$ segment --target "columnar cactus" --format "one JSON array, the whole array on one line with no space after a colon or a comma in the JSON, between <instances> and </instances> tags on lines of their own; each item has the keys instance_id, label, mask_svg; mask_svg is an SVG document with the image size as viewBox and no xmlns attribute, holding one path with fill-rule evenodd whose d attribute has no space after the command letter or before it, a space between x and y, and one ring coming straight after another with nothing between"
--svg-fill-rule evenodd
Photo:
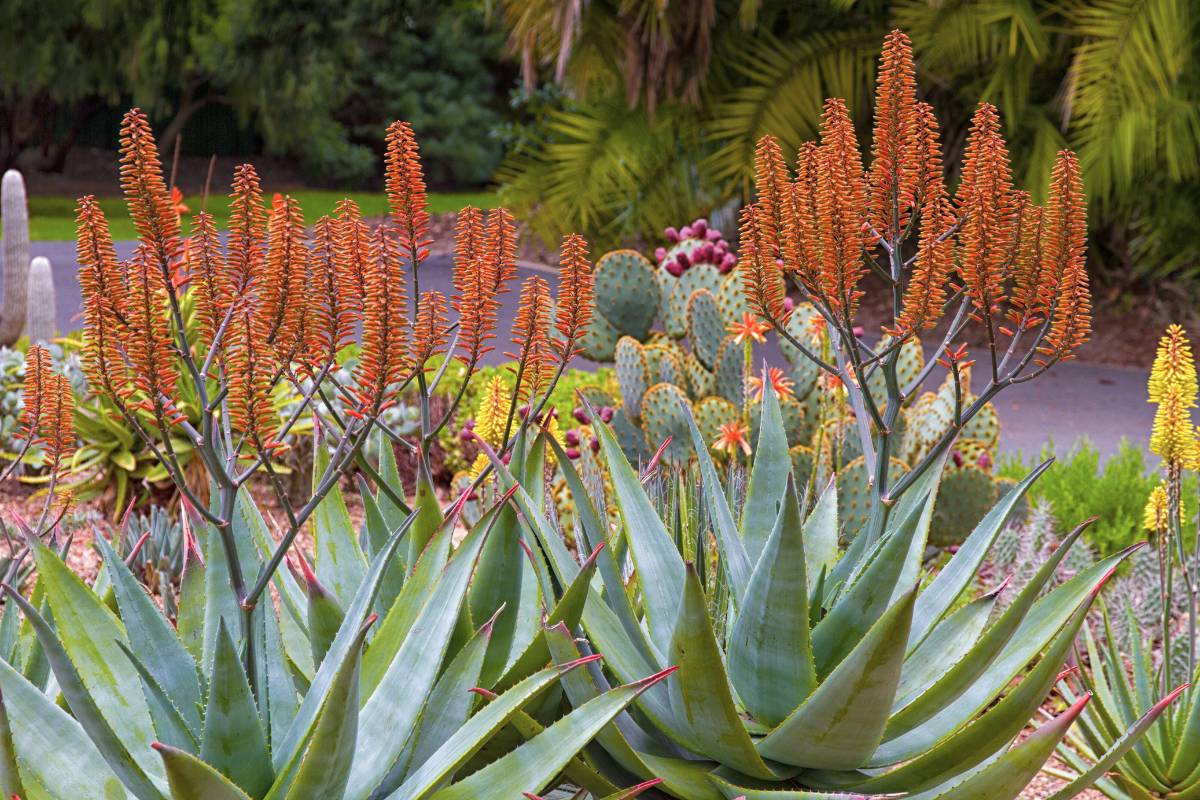
<instances>
[{"instance_id":1,"label":"columnar cactus","mask_svg":"<svg viewBox=\"0 0 1200 800\"><path fill-rule=\"evenodd\" d=\"M29 265L27 284L27 308L25 322L25 331L31 343L46 343L53 337L56 330L56 302L53 274L50 261L44 257L36 257Z\"/></svg>"},{"instance_id":2,"label":"columnar cactus","mask_svg":"<svg viewBox=\"0 0 1200 800\"><path fill-rule=\"evenodd\" d=\"M26 290L30 262L29 227L25 186L21 174L15 170L7 170L4 175L0 187L0 213L2 217L3 239L3 299L0 303L0 345L10 346L19 338L26 320L27 295Z\"/></svg>"}]
</instances>

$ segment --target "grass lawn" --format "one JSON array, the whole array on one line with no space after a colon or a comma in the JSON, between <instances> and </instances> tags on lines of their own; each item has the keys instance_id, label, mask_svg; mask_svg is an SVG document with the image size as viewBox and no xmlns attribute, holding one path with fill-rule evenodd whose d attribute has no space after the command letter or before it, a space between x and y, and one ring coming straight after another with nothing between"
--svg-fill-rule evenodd
<instances>
[{"instance_id":1,"label":"grass lawn","mask_svg":"<svg viewBox=\"0 0 1200 800\"><path fill-rule=\"evenodd\" d=\"M73 240L75 236L75 199L63 196L35 196L29 198L30 234L32 240ZM498 204L497 195L488 192L464 193L430 193L429 198L430 213L441 213L456 211L468 204L483 208L493 208ZM325 214L332 214L335 205L347 195L342 192L326 190L301 190L290 193L300 201L306 219L310 224ZM100 203L108 218L114 240L127 240L137 238L123 200L119 198L102 198ZM381 193L355 193L348 195L357 201L365 216L382 216L387 208L385 196ZM219 228L227 227L229 197L222 195L210 196L208 210L212 213ZM194 213L200 206L200 196L187 196L184 201ZM189 223L185 213L185 233Z\"/></svg>"}]
</instances>

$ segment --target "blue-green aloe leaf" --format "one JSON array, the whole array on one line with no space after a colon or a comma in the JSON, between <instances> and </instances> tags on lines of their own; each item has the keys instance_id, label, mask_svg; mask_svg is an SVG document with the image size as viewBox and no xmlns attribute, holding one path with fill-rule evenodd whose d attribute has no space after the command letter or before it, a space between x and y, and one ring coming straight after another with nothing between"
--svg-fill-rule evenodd
<instances>
[{"instance_id":1,"label":"blue-green aloe leaf","mask_svg":"<svg viewBox=\"0 0 1200 800\"><path fill-rule=\"evenodd\" d=\"M273 783L274 776L264 731L251 690L232 638L222 625L219 630L201 741L200 758L254 797L261 797Z\"/></svg>"}]
</instances>

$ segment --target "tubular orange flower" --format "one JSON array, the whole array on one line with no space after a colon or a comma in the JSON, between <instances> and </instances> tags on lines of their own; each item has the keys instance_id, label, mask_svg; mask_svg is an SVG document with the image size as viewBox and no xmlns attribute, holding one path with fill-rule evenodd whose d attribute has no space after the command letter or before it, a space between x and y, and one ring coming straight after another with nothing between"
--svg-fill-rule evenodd
<instances>
[{"instance_id":1,"label":"tubular orange flower","mask_svg":"<svg viewBox=\"0 0 1200 800\"><path fill-rule=\"evenodd\" d=\"M946 298L946 286L954 261L954 241L949 235L954 219L942 178L941 148L936 117L928 104L918 103L914 119L912 157L909 170L913 184L921 189L921 228L916 261L904 296L903 310L893 333L899 335L934 327L941 315Z\"/></svg>"},{"instance_id":2,"label":"tubular orange flower","mask_svg":"<svg viewBox=\"0 0 1200 800\"><path fill-rule=\"evenodd\" d=\"M714 449L732 454L740 449L747 457L751 454L751 448L748 440L749 428L739 420L719 425L720 434L713 444Z\"/></svg>"},{"instance_id":3,"label":"tubular orange flower","mask_svg":"<svg viewBox=\"0 0 1200 800\"><path fill-rule=\"evenodd\" d=\"M79 264L79 280L83 302L85 326L85 337L83 351L83 368L91 385L115 392L124 382L124 366L119 347L120 332L125 328L127 291L124 272L116 256L106 218L94 196L84 196L78 202L77 229L77 260Z\"/></svg>"},{"instance_id":4,"label":"tubular orange flower","mask_svg":"<svg viewBox=\"0 0 1200 800\"><path fill-rule=\"evenodd\" d=\"M472 206L467 206L459 211L455 223L455 240L453 264L453 285L461 296L477 289L477 277L482 270L482 262L485 250L483 216L479 209Z\"/></svg>"},{"instance_id":5,"label":"tubular orange flower","mask_svg":"<svg viewBox=\"0 0 1200 800\"><path fill-rule=\"evenodd\" d=\"M776 395L782 399L793 396L794 381L787 377L781 368L771 367L767 371L767 379ZM763 399L764 381L761 375L749 377L749 386L755 390L753 398L755 402L759 402Z\"/></svg>"},{"instance_id":6,"label":"tubular orange flower","mask_svg":"<svg viewBox=\"0 0 1200 800\"><path fill-rule=\"evenodd\" d=\"M126 113L123 119L120 136L121 156L121 183L132 220L147 250L146 257L154 260L160 269L176 267L174 263L180 248L180 221L170 194L163 179L157 146L149 124L144 114L135 108Z\"/></svg>"},{"instance_id":7,"label":"tubular orange flower","mask_svg":"<svg viewBox=\"0 0 1200 800\"><path fill-rule=\"evenodd\" d=\"M130 279L128 309L130 334L123 341L132 384L124 388L125 399L133 398L136 390L143 394L138 403L144 409L158 415L161 411L165 422L176 422L177 413L174 409L173 398L178 374L173 352L168 315L168 300L166 283L163 274L153 256L144 245L139 245L129 266Z\"/></svg>"},{"instance_id":8,"label":"tubular orange flower","mask_svg":"<svg viewBox=\"0 0 1200 800\"><path fill-rule=\"evenodd\" d=\"M189 278L196 304L196 313L205 342L212 343L227 312L229 291L223 266L220 262L220 245L219 236L212 215L206 212L200 212L193 218L191 235L186 242L185 257Z\"/></svg>"},{"instance_id":9,"label":"tubular orange flower","mask_svg":"<svg viewBox=\"0 0 1200 800\"><path fill-rule=\"evenodd\" d=\"M758 210L758 223L762 230L763 238L773 258L778 257L781 237L786 228L785 216L790 199L788 171L779 143L773 136L765 135L757 143L755 155L755 181L756 197L755 204Z\"/></svg>"},{"instance_id":10,"label":"tubular orange flower","mask_svg":"<svg viewBox=\"0 0 1200 800\"><path fill-rule=\"evenodd\" d=\"M226 351L228 391L227 401L232 428L243 436L259 451L271 450L278 446L275 440L277 420L271 398L271 384L276 367L271 349L266 342L267 323L260 310L248 304L240 304L235 311L229 327L229 343Z\"/></svg>"},{"instance_id":11,"label":"tubular orange flower","mask_svg":"<svg viewBox=\"0 0 1200 800\"><path fill-rule=\"evenodd\" d=\"M1049 260L1043 257L1044 224L1045 220L1044 209L1028 201L1026 193L1018 194L1018 204L1021 208L1020 233L1013 269L1013 283L1008 316L1018 327L1032 327L1044 319L1050 299L1047 284L1051 277L1045 273L1051 265Z\"/></svg>"},{"instance_id":12,"label":"tubular orange flower","mask_svg":"<svg viewBox=\"0 0 1200 800\"><path fill-rule=\"evenodd\" d=\"M1179 387L1184 398L1190 398L1191 407L1195 407L1198 390L1197 375L1192 349L1183 326L1172 324L1167 329L1164 335L1160 340L1148 383L1149 403L1161 403L1168 387L1174 385Z\"/></svg>"},{"instance_id":13,"label":"tubular orange flower","mask_svg":"<svg viewBox=\"0 0 1200 800\"><path fill-rule=\"evenodd\" d=\"M960 215L963 219L959 236L962 248L959 272L975 308L974 316L978 319L996 312L1004 298L1004 283L1011 258L1015 219L1008 152L1001 133L999 117L994 106L982 102L975 113L967 145L958 199Z\"/></svg>"},{"instance_id":14,"label":"tubular orange flower","mask_svg":"<svg viewBox=\"0 0 1200 800\"><path fill-rule=\"evenodd\" d=\"M349 305L349 295L344 284L338 258L336 222L325 215L314 225L314 247L312 253L313 290L308 294L304 335L306 342L305 366L312 373L320 372L324 367L335 363L339 352L350 340L353 334L355 312Z\"/></svg>"},{"instance_id":15,"label":"tubular orange flower","mask_svg":"<svg viewBox=\"0 0 1200 800\"><path fill-rule=\"evenodd\" d=\"M820 279L824 297L832 309L848 317L852 316L862 293L857 287L865 271L862 246L864 239L863 229L866 218L866 184L853 125L844 102L839 99L826 100L819 159L818 200L822 262Z\"/></svg>"},{"instance_id":16,"label":"tubular orange flower","mask_svg":"<svg viewBox=\"0 0 1200 800\"><path fill-rule=\"evenodd\" d=\"M890 239L898 237L906 222L906 214L912 206L915 186L910 141L914 135L916 122L916 83L911 44L907 36L900 30L893 30L884 41L877 81L873 146L873 158L870 176L870 222L876 232ZM926 155L922 152L914 155L923 159Z\"/></svg>"},{"instance_id":17,"label":"tubular orange flower","mask_svg":"<svg viewBox=\"0 0 1200 800\"><path fill-rule=\"evenodd\" d=\"M1091 300L1086 265L1086 204L1078 162L1074 153L1064 150L1059 152L1052 174L1050 192L1044 215L1042 255L1051 265L1043 270L1049 278L1050 287L1047 315L1052 321L1044 346L1038 350L1051 359L1065 360L1072 357L1072 352L1088 340L1091 329Z\"/></svg>"},{"instance_id":18,"label":"tubular orange flower","mask_svg":"<svg viewBox=\"0 0 1200 800\"><path fill-rule=\"evenodd\" d=\"M557 299L557 312L556 327L560 337L554 344L560 360L567 361L577 352L577 345L590 323L592 312L593 278L592 264L588 258L588 246L584 237L571 233L563 241L559 260L560 268Z\"/></svg>"},{"instance_id":19,"label":"tubular orange flower","mask_svg":"<svg viewBox=\"0 0 1200 800\"><path fill-rule=\"evenodd\" d=\"M408 257L414 269L428 254L428 219L426 191L419 155L419 147L411 126L408 122L396 121L389 126L386 138L386 190L393 222L397 231L400 250Z\"/></svg>"},{"instance_id":20,"label":"tubular orange flower","mask_svg":"<svg viewBox=\"0 0 1200 800\"><path fill-rule=\"evenodd\" d=\"M243 164L235 169L231 195L229 228L225 266L227 283L234 293L240 295L254 279L258 278L261 273L266 246L267 211L264 206L258 175L251 164Z\"/></svg>"},{"instance_id":21,"label":"tubular orange flower","mask_svg":"<svg viewBox=\"0 0 1200 800\"><path fill-rule=\"evenodd\" d=\"M424 369L427 361L444 350L448 332L445 297L441 292L434 290L422 292L419 300L416 320L413 331L409 361L417 369Z\"/></svg>"},{"instance_id":22,"label":"tubular orange flower","mask_svg":"<svg viewBox=\"0 0 1200 800\"><path fill-rule=\"evenodd\" d=\"M738 322L730 323L727 329L728 333L733 336L736 344L741 344L748 340L752 340L761 343L766 343L765 333L771 329L771 325L758 318L750 312L743 312L742 319Z\"/></svg>"},{"instance_id":23,"label":"tubular orange flower","mask_svg":"<svg viewBox=\"0 0 1200 800\"><path fill-rule=\"evenodd\" d=\"M534 397L544 388L550 379L554 369L551 360L553 354L548 335L551 318L551 300L547 282L539 276L527 279L522 288L518 310L512 326L512 343L517 346L517 352L506 354L520 363L517 369L520 376L519 382L514 390L523 401Z\"/></svg>"},{"instance_id":24,"label":"tubular orange flower","mask_svg":"<svg viewBox=\"0 0 1200 800\"><path fill-rule=\"evenodd\" d=\"M407 340L408 322L405 317L406 303L404 272L396 237L382 224L375 229L367 265L362 330L361 356L354 377L356 395L360 405L359 414L376 414L392 402L395 386L406 378L409 369Z\"/></svg>"},{"instance_id":25,"label":"tubular orange flower","mask_svg":"<svg viewBox=\"0 0 1200 800\"><path fill-rule=\"evenodd\" d=\"M761 216L757 204L750 204L742 209L740 234L741 250L738 261L744 291L750 306L758 316L766 320L782 320L785 314L784 302L785 290L782 273L775 258L771 256L772 248L760 223Z\"/></svg>"},{"instance_id":26,"label":"tubular orange flower","mask_svg":"<svg viewBox=\"0 0 1200 800\"><path fill-rule=\"evenodd\" d=\"M517 237L516 226L510 212L505 208L499 207L488 213L485 243L486 251L485 260L493 296L499 296L509 291L511 282L516 277L516 259Z\"/></svg>"},{"instance_id":27,"label":"tubular orange flower","mask_svg":"<svg viewBox=\"0 0 1200 800\"><path fill-rule=\"evenodd\" d=\"M37 344L31 344L26 353L22 400L22 410L19 420L18 439L30 444L40 444L52 401L53 378L51 356L46 348Z\"/></svg>"},{"instance_id":28,"label":"tubular orange flower","mask_svg":"<svg viewBox=\"0 0 1200 800\"><path fill-rule=\"evenodd\" d=\"M358 205L348 197L339 202L335 209L336 223L334 227L335 241L335 253L341 290L347 309L357 318L361 315L366 289L366 274L370 257L370 246L371 232L369 227L362 219Z\"/></svg>"},{"instance_id":29,"label":"tubular orange flower","mask_svg":"<svg viewBox=\"0 0 1200 800\"><path fill-rule=\"evenodd\" d=\"M271 210L269 224L269 245L263 280L255 288L267 323L267 342L273 346L281 364L288 363L299 349L309 285L309 254L306 244L307 235L302 211L297 200L287 195Z\"/></svg>"},{"instance_id":30,"label":"tubular orange flower","mask_svg":"<svg viewBox=\"0 0 1200 800\"><path fill-rule=\"evenodd\" d=\"M50 374L48 383L49 397L47 411L43 418L41 438L44 444L44 461L52 475L59 475L69 463L76 449L76 439L74 425L74 396L69 380L61 375Z\"/></svg>"},{"instance_id":31,"label":"tubular orange flower","mask_svg":"<svg viewBox=\"0 0 1200 800\"><path fill-rule=\"evenodd\" d=\"M469 206L462 209L457 216L453 274L454 294L450 303L459 316L458 358L465 364L473 365L485 350L484 343L491 338L495 317L495 305L491 279L487 263L487 246L483 217L479 209Z\"/></svg>"},{"instance_id":32,"label":"tubular orange flower","mask_svg":"<svg viewBox=\"0 0 1200 800\"><path fill-rule=\"evenodd\" d=\"M819 235L818 177L819 169L819 150L815 142L808 142L801 146L797 155L796 176L789 188L784 219L783 254L785 269L797 275L805 289L813 293L819 293L821 254Z\"/></svg>"}]
</instances>

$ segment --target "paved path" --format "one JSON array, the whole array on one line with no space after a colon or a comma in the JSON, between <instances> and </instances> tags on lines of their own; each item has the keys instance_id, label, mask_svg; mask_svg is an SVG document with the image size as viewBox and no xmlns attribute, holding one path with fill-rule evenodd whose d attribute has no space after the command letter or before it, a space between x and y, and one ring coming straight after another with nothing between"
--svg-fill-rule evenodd
<instances>
[{"instance_id":1,"label":"paved path","mask_svg":"<svg viewBox=\"0 0 1200 800\"><path fill-rule=\"evenodd\" d=\"M1053 438L1059 455L1063 455L1080 435L1090 437L1104 457L1114 453L1122 436L1141 443L1147 442L1154 411L1145 398L1145 372L1135 369L1072 362L1059 366L1040 379L1008 389L999 396L997 404L1002 426L1001 449L1007 452L1021 451L1028 456L1036 454L1047 438ZM57 316L62 331L80 328L80 294L77 280L74 242L32 242L32 255L49 257L55 273ZM449 256L432 256L422 270L421 290L436 289L451 295ZM507 332L516 310L517 291L509 292L499 314L498 331ZM508 342L500 339L489 359L491 363L501 362ZM129 258L133 248L132 242L117 242L116 249L120 258ZM520 279L543 271L522 268Z\"/></svg>"}]
</instances>

